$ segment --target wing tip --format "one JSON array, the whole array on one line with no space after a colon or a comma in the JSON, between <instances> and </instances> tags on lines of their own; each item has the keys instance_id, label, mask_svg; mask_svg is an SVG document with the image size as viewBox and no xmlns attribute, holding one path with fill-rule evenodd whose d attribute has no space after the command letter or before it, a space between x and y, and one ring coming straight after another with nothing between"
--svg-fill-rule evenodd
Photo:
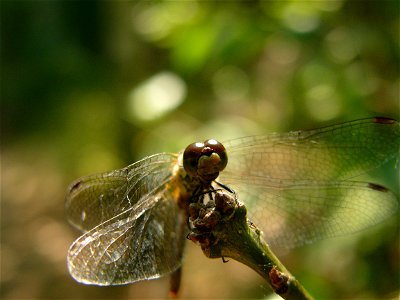
<instances>
[{"instance_id":1,"label":"wing tip","mask_svg":"<svg viewBox=\"0 0 400 300\"><path fill-rule=\"evenodd\" d=\"M367 183L367 188L368 188L379 193L383 193L380 195L386 199L386 207L382 210L389 211L387 215L382 221L387 217L397 212L399 205L397 198L398 198L391 190L379 184L373 183Z\"/></svg>"}]
</instances>

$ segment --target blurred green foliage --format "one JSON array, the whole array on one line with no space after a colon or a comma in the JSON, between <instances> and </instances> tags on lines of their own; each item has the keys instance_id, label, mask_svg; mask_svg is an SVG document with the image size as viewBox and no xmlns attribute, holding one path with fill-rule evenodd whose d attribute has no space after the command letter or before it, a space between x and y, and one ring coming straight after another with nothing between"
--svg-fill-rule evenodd
<instances>
[{"instance_id":1,"label":"blurred green foliage","mask_svg":"<svg viewBox=\"0 0 400 300\"><path fill-rule=\"evenodd\" d=\"M163 297L167 289L165 280L147 282L126 287L97 288L78 285L67 274L65 257L68 246L76 236L66 223L63 214L63 194L66 186L74 177L124 166L146 155L163 151L178 151L191 142L212 137L222 140L246 135L305 128L376 115L399 117L399 1L90 1L2 1L1 5L1 147L2 151L1 268L1 298L96 298ZM317 298L369 298L396 297L399 293L399 274L398 223L394 219L384 226L361 236L321 243L295 250L286 258L287 266ZM186 260L183 287L183 297L261 297L269 292L258 277L234 262L224 265L216 261L208 262L196 247L190 246ZM381 171L383 182L398 190L393 164Z\"/></svg>"}]
</instances>

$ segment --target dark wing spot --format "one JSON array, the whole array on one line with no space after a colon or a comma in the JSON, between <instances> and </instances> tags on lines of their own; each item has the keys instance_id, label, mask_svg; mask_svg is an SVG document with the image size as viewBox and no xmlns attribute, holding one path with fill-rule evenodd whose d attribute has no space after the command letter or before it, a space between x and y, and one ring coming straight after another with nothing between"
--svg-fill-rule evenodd
<instances>
[{"instance_id":1,"label":"dark wing spot","mask_svg":"<svg viewBox=\"0 0 400 300\"><path fill-rule=\"evenodd\" d=\"M393 124L397 121L395 120L390 118L382 117L375 117L374 119L373 117L373 122L377 123L386 124Z\"/></svg>"},{"instance_id":2,"label":"dark wing spot","mask_svg":"<svg viewBox=\"0 0 400 300\"><path fill-rule=\"evenodd\" d=\"M70 193L71 193L75 190L79 188L82 183L81 179L80 181L79 179L78 181L72 184L70 188Z\"/></svg>"},{"instance_id":3,"label":"dark wing spot","mask_svg":"<svg viewBox=\"0 0 400 300\"><path fill-rule=\"evenodd\" d=\"M386 192L390 191L385 187L374 183L368 183L368 187L375 190L382 192Z\"/></svg>"}]
</instances>

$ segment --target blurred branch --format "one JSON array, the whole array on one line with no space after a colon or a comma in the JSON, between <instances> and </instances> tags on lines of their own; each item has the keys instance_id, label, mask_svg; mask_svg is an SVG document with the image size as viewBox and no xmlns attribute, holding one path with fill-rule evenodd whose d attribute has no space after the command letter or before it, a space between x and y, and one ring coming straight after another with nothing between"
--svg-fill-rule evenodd
<instances>
[{"instance_id":1,"label":"blurred branch","mask_svg":"<svg viewBox=\"0 0 400 300\"><path fill-rule=\"evenodd\" d=\"M193 203L190 207L191 223L193 228L188 238L200 245L205 255L209 258L232 258L250 267L264 278L269 284L275 293L285 299L313 299L298 281L289 272L272 252L266 242L264 241L260 232L254 225L249 225L247 218L247 210L243 203L238 202L235 195L233 196L224 191L217 191L213 200L209 201L206 205L198 203Z\"/></svg>"}]
</instances>

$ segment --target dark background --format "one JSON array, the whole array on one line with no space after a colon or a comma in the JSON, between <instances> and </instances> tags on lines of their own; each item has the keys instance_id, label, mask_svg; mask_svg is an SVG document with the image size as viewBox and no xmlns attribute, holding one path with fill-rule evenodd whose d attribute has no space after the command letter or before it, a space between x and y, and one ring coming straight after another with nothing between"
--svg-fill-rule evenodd
<instances>
[{"instance_id":1,"label":"dark background","mask_svg":"<svg viewBox=\"0 0 400 300\"><path fill-rule=\"evenodd\" d=\"M66 222L63 210L64 192L69 182L80 176L122 167L146 155L164 151L178 151L191 142L212 137L222 140L248 135L310 128L360 118L379 115L399 118L399 1L393 1L184 1L2 1L1 8L1 299L164 298L168 289L168 278L120 287L90 287L78 284L69 277L66 266L66 251L78 234ZM399 292L398 214L382 225L353 236L326 241L294 250L286 255L278 254L292 272L317 299L397 297ZM218 298L263 298L271 292L257 274L234 261L224 264L219 260L207 260L196 245L187 242L181 297ZM396 172L392 165L376 172L379 182L388 186L399 195Z\"/></svg>"}]
</instances>

